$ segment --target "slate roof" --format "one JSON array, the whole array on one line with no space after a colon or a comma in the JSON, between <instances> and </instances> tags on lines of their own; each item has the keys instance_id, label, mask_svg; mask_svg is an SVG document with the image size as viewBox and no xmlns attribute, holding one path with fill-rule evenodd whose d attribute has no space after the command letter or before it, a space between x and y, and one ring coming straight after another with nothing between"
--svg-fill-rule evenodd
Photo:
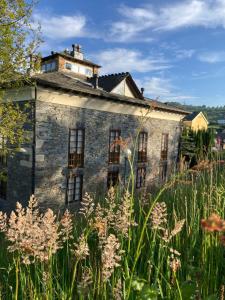
<instances>
[{"instance_id":1,"label":"slate roof","mask_svg":"<svg viewBox=\"0 0 225 300\"><path fill-rule=\"evenodd\" d=\"M100 76L99 75L98 82L99 87L103 88L105 91L110 92L117 86L125 79L127 79L127 83L131 89L134 93L137 98L143 99L143 97L141 93L129 72L125 72L121 73L118 73ZM94 78L90 78L89 81L93 83L94 82Z\"/></svg>"},{"instance_id":2,"label":"slate roof","mask_svg":"<svg viewBox=\"0 0 225 300\"><path fill-rule=\"evenodd\" d=\"M195 111L185 117L183 120L186 121L192 121L199 115L200 111Z\"/></svg>"},{"instance_id":3,"label":"slate roof","mask_svg":"<svg viewBox=\"0 0 225 300\"><path fill-rule=\"evenodd\" d=\"M72 92L86 94L90 95L94 97L104 98L106 100L111 100L111 101L127 103L133 105L149 108L151 106L158 110L166 111L174 113L177 113L185 115L190 114L187 111L167 105L151 99L146 99L132 98L121 95L110 93L102 89L95 89L91 83L74 77L70 73L64 72L51 72L49 73L37 74L32 77L33 79L38 85L55 89L60 89L68 92Z\"/></svg>"},{"instance_id":4,"label":"slate roof","mask_svg":"<svg viewBox=\"0 0 225 300\"><path fill-rule=\"evenodd\" d=\"M42 62L47 61L47 60L56 58L57 56L61 56L72 61L87 65L94 67L96 67L100 68L101 66L92 62L92 61L85 59L81 59L83 60L76 58L75 58L71 55L64 52L54 52L54 53L48 56L42 58Z\"/></svg>"}]
</instances>

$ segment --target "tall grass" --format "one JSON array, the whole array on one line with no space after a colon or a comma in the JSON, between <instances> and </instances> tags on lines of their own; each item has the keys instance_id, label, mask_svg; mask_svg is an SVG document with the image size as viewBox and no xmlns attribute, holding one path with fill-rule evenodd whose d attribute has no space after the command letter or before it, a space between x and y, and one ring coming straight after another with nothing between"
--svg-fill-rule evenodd
<instances>
[{"instance_id":1,"label":"tall grass","mask_svg":"<svg viewBox=\"0 0 225 300\"><path fill-rule=\"evenodd\" d=\"M173 179L167 183L155 194L136 196L123 191L110 190L108 196L104 199L94 199L89 195L85 195L80 213L73 216L73 224L69 212L57 220L49 210L45 216L38 212L34 200L26 212L19 206L15 214L8 220L1 214L0 228L2 229L0 259L0 299L205 299L224 299L225 269L225 248L218 237L225 232L208 232L203 230L201 226L201 219L207 219L213 212L225 219L225 169L219 166L204 171L192 173L187 173ZM44 234L41 239L31 230Z\"/></svg>"}]
</instances>

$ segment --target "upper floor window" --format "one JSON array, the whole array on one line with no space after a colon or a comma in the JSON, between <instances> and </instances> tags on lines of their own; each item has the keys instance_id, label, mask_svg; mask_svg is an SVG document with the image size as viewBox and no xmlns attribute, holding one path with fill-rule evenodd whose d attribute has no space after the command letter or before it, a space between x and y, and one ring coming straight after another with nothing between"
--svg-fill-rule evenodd
<instances>
[{"instance_id":1,"label":"upper floor window","mask_svg":"<svg viewBox=\"0 0 225 300\"><path fill-rule=\"evenodd\" d=\"M147 132L140 132L138 138L138 162L146 162L147 160L147 142L148 136Z\"/></svg>"},{"instance_id":2,"label":"upper floor window","mask_svg":"<svg viewBox=\"0 0 225 300\"><path fill-rule=\"evenodd\" d=\"M70 129L69 134L69 166L70 168L77 167L83 167L84 163L84 139L85 135L84 129Z\"/></svg>"},{"instance_id":3,"label":"upper floor window","mask_svg":"<svg viewBox=\"0 0 225 300\"><path fill-rule=\"evenodd\" d=\"M117 185L118 185L119 181L119 170L111 170L113 171L108 171L107 182L107 188L110 189L108 188L113 187Z\"/></svg>"},{"instance_id":4,"label":"upper floor window","mask_svg":"<svg viewBox=\"0 0 225 300\"><path fill-rule=\"evenodd\" d=\"M65 68L68 70L72 70L72 64L70 63L65 63Z\"/></svg>"},{"instance_id":5,"label":"upper floor window","mask_svg":"<svg viewBox=\"0 0 225 300\"><path fill-rule=\"evenodd\" d=\"M168 156L168 141L169 135L167 133L163 133L162 135L161 148L161 160L167 160Z\"/></svg>"},{"instance_id":6,"label":"upper floor window","mask_svg":"<svg viewBox=\"0 0 225 300\"><path fill-rule=\"evenodd\" d=\"M119 143L121 132L120 130L110 130L109 141L109 162L110 164L114 163L115 164L119 164L120 162L120 147Z\"/></svg>"},{"instance_id":7,"label":"upper floor window","mask_svg":"<svg viewBox=\"0 0 225 300\"><path fill-rule=\"evenodd\" d=\"M146 168L144 167L139 167L141 168L137 168L136 183L136 188L140 188L145 187L146 175Z\"/></svg>"},{"instance_id":8,"label":"upper floor window","mask_svg":"<svg viewBox=\"0 0 225 300\"><path fill-rule=\"evenodd\" d=\"M47 62L43 64L42 65L42 71L44 72L48 72L55 71L56 69L56 62L54 61L50 62Z\"/></svg>"},{"instance_id":9,"label":"upper floor window","mask_svg":"<svg viewBox=\"0 0 225 300\"><path fill-rule=\"evenodd\" d=\"M68 178L67 195L67 202L69 203L81 201L82 197L83 178L83 175L79 175L71 177Z\"/></svg>"}]
</instances>

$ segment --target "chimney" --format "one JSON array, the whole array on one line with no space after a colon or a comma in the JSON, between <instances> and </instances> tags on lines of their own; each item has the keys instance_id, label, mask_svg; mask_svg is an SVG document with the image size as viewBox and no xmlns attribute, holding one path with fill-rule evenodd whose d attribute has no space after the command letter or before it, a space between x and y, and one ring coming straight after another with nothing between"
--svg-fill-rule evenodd
<instances>
[{"instance_id":1,"label":"chimney","mask_svg":"<svg viewBox=\"0 0 225 300\"><path fill-rule=\"evenodd\" d=\"M84 56L83 58L83 54L81 50L82 49L80 45L76 44L72 44L72 50L71 55L75 58L82 60L83 60Z\"/></svg>"},{"instance_id":2,"label":"chimney","mask_svg":"<svg viewBox=\"0 0 225 300\"><path fill-rule=\"evenodd\" d=\"M94 74L93 79L94 77L94 83L93 84L95 89L98 89L98 82L99 78L97 74Z\"/></svg>"},{"instance_id":3,"label":"chimney","mask_svg":"<svg viewBox=\"0 0 225 300\"><path fill-rule=\"evenodd\" d=\"M144 88L142 86L141 90L141 94L144 95Z\"/></svg>"}]
</instances>

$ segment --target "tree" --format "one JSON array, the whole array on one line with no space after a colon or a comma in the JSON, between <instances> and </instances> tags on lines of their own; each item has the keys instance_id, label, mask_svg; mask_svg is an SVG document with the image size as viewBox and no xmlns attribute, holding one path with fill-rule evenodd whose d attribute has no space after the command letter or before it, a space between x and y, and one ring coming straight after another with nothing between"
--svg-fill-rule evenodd
<instances>
[{"instance_id":1,"label":"tree","mask_svg":"<svg viewBox=\"0 0 225 300\"><path fill-rule=\"evenodd\" d=\"M33 1L25 0L0 0L0 174L4 169L6 156L15 152L22 143L26 141L26 133L24 128L24 124L27 120L27 114L19 105L12 102L6 90L17 88L21 88L25 83L29 81L29 74L28 70L33 57L40 42L39 33L39 29L32 29L32 10L35 4ZM32 68L38 68L38 61L36 60L35 64L32 64Z\"/></svg>"}]
</instances>

